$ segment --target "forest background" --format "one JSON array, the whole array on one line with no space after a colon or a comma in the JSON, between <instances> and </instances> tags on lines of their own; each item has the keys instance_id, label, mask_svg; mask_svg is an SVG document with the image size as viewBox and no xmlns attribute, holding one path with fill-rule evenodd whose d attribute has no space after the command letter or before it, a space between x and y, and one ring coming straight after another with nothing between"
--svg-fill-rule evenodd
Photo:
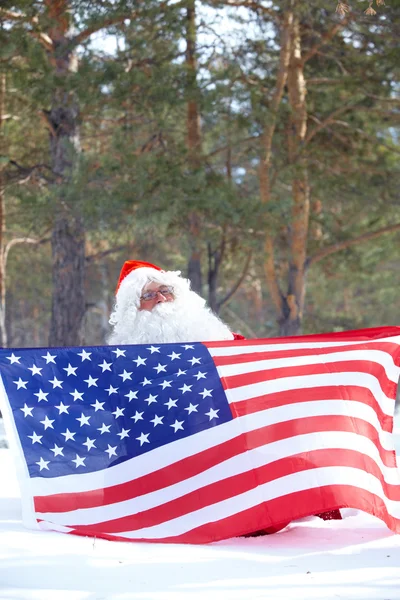
<instances>
[{"instance_id":1,"label":"forest background","mask_svg":"<svg viewBox=\"0 0 400 600\"><path fill-rule=\"evenodd\" d=\"M399 186L400 122L400 0L367 2L354 0L351 6L329 0L44 0L0 0L0 344L5 347L58 346L105 343L119 270L126 259L148 260L168 269L180 269L221 317L245 337L265 337L399 324L400 242Z\"/></svg>"}]
</instances>

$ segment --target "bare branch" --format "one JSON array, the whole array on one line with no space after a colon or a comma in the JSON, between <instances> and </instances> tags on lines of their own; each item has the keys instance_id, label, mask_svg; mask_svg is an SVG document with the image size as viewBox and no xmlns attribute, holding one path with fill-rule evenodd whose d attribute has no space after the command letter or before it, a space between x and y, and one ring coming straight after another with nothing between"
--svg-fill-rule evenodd
<instances>
[{"instance_id":1,"label":"bare branch","mask_svg":"<svg viewBox=\"0 0 400 600\"><path fill-rule=\"evenodd\" d=\"M321 47L328 43L335 35L353 19L352 15L348 14L344 19L334 25L331 29L321 36L320 41L311 48L308 51L301 59L302 64L304 65L319 51Z\"/></svg>"},{"instance_id":2,"label":"bare branch","mask_svg":"<svg viewBox=\"0 0 400 600\"><path fill-rule=\"evenodd\" d=\"M323 121L319 121L314 115L313 120L317 122L317 126L309 132L304 141L305 145L309 143L314 136L320 131L325 128L333 122L339 115L349 111L356 107L360 102L349 102L342 106L341 106L334 111L327 117Z\"/></svg>"},{"instance_id":3,"label":"bare branch","mask_svg":"<svg viewBox=\"0 0 400 600\"><path fill-rule=\"evenodd\" d=\"M252 251L250 251L248 255L241 275L237 281L232 287L229 291L218 303L218 312L222 306L234 295L242 283L247 273L250 263L252 256Z\"/></svg>"}]
</instances>

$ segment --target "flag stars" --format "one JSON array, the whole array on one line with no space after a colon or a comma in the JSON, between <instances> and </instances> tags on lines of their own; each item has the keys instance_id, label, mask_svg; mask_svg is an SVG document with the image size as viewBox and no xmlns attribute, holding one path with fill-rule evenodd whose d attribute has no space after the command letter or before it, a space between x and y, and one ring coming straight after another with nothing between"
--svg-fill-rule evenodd
<instances>
[{"instance_id":1,"label":"flag stars","mask_svg":"<svg viewBox=\"0 0 400 600\"><path fill-rule=\"evenodd\" d=\"M42 372L42 368L37 367L36 365L32 365L32 367L29 367L28 370L30 370L32 374L32 376L37 375L42 375L41 370Z\"/></svg>"},{"instance_id":2,"label":"flag stars","mask_svg":"<svg viewBox=\"0 0 400 600\"><path fill-rule=\"evenodd\" d=\"M173 350L172 354L168 355L168 356L171 360L172 361L176 359L180 359L181 355L181 353L175 353Z\"/></svg>"},{"instance_id":3,"label":"flag stars","mask_svg":"<svg viewBox=\"0 0 400 600\"><path fill-rule=\"evenodd\" d=\"M59 411L59 415L64 414L62 413L69 414L68 409L69 409L69 405L64 405L62 401L61 400L60 404L55 406Z\"/></svg>"},{"instance_id":4,"label":"flag stars","mask_svg":"<svg viewBox=\"0 0 400 600\"><path fill-rule=\"evenodd\" d=\"M48 465L50 461L45 461L41 456L40 460L35 463L36 464L39 466L40 471L42 471L44 469L50 470L49 469Z\"/></svg>"},{"instance_id":5,"label":"flag stars","mask_svg":"<svg viewBox=\"0 0 400 600\"><path fill-rule=\"evenodd\" d=\"M42 444L42 440L41 442L43 436L40 436L35 433L37 432L33 432L33 435L29 436L26 436L31 439L32 439L32 444L38 443Z\"/></svg>"},{"instance_id":6,"label":"flag stars","mask_svg":"<svg viewBox=\"0 0 400 600\"><path fill-rule=\"evenodd\" d=\"M63 452L64 448L62 447L60 447L55 444L54 448L49 449L54 453L54 457L59 456L57 455L64 456Z\"/></svg>"},{"instance_id":7,"label":"flag stars","mask_svg":"<svg viewBox=\"0 0 400 600\"><path fill-rule=\"evenodd\" d=\"M175 420L175 422L169 426L172 427L174 429L174 433L175 433L179 430L183 430L184 429L183 426L184 421L181 421Z\"/></svg>"},{"instance_id":8,"label":"flag stars","mask_svg":"<svg viewBox=\"0 0 400 600\"><path fill-rule=\"evenodd\" d=\"M104 422L100 428L97 428L100 433L102 434L106 433L110 433L110 431L111 425L105 425Z\"/></svg>"},{"instance_id":9,"label":"flag stars","mask_svg":"<svg viewBox=\"0 0 400 600\"><path fill-rule=\"evenodd\" d=\"M167 387L170 388L172 383L172 381L169 381L165 380L160 384L159 384L162 388L163 390L167 388Z\"/></svg>"},{"instance_id":10,"label":"flag stars","mask_svg":"<svg viewBox=\"0 0 400 600\"><path fill-rule=\"evenodd\" d=\"M186 370L182 370L180 368L176 374L177 378L178 377L182 375L184 375L188 372Z\"/></svg>"},{"instance_id":11,"label":"flag stars","mask_svg":"<svg viewBox=\"0 0 400 600\"><path fill-rule=\"evenodd\" d=\"M67 376L74 375L72 376L77 376L76 371L78 367L72 367L72 366L69 362L68 367L65 368L64 366L63 370L65 370L67 374Z\"/></svg>"},{"instance_id":12,"label":"flag stars","mask_svg":"<svg viewBox=\"0 0 400 600\"><path fill-rule=\"evenodd\" d=\"M74 401L81 400L83 401L83 392L78 392L75 388L74 392L70 392L69 394L73 396L73 399Z\"/></svg>"},{"instance_id":13,"label":"flag stars","mask_svg":"<svg viewBox=\"0 0 400 600\"><path fill-rule=\"evenodd\" d=\"M204 373L200 371L195 375L194 374L194 378L195 376L198 382L200 379L206 379L206 373Z\"/></svg>"},{"instance_id":14,"label":"flag stars","mask_svg":"<svg viewBox=\"0 0 400 600\"><path fill-rule=\"evenodd\" d=\"M102 361L104 362L98 365L102 370L103 374L106 371L110 371L111 373L111 369L112 363L109 363L104 360Z\"/></svg>"},{"instance_id":15,"label":"flag stars","mask_svg":"<svg viewBox=\"0 0 400 600\"><path fill-rule=\"evenodd\" d=\"M90 358L91 354L84 350L82 350L82 352L76 354L81 357L82 362L84 362L86 360L92 361L91 360Z\"/></svg>"},{"instance_id":16,"label":"flag stars","mask_svg":"<svg viewBox=\"0 0 400 600\"><path fill-rule=\"evenodd\" d=\"M162 416L155 415L154 418L149 422L153 423L154 427L155 427L160 424L161 424L162 426L164 417Z\"/></svg>"},{"instance_id":17,"label":"flag stars","mask_svg":"<svg viewBox=\"0 0 400 600\"><path fill-rule=\"evenodd\" d=\"M161 365L159 362L158 365L152 368L157 371L157 375L158 374L161 372L166 372L166 365Z\"/></svg>"},{"instance_id":18,"label":"flag stars","mask_svg":"<svg viewBox=\"0 0 400 600\"><path fill-rule=\"evenodd\" d=\"M107 391L109 396L111 396L113 394L117 394L119 388L114 388L110 383L110 387L105 389L105 391Z\"/></svg>"},{"instance_id":19,"label":"flag stars","mask_svg":"<svg viewBox=\"0 0 400 600\"><path fill-rule=\"evenodd\" d=\"M36 395L38 399L38 402L43 401L41 400L48 402L47 395L48 397L49 393L42 392L44 391L40 389L38 393L34 393L35 397Z\"/></svg>"},{"instance_id":20,"label":"flag stars","mask_svg":"<svg viewBox=\"0 0 400 600\"><path fill-rule=\"evenodd\" d=\"M18 391L20 388L27 389L26 386L28 382L27 381L23 381L21 377L16 381L13 381L17 386Z\"/></svg>"},{"instance_id":21,"label":"flag stars","mask_svg":"<svg viewBox=\"0 0 400 600\"><path fill-rule=\"evenodd\" d=\"M90 375L89 374L89 378L83 381L88 384L88 388L93 387L98 387L97 384L98 378L94 378Z\"/></svg>"},{"instance_id":22,"label":"flag stars","mask_svg":"<svg viewBox=\"0 0 400 600\"><path fill-rule=\"evenodd\" d=\"M145 443L150 443L150 440L149 442L148 438L150 434L145 434L142 432L140 436L136 438L135 439L139 441L141 446Z\"/></svg>"},{"instance_id":23,"label":"flag stars","mask_svg":"<svg viewBox=\"0 0 400 600\"><path fill-rule=\"evenodd\" d=\"M46 364L50 364L51 363L56 364L55 361L56 355L51 355L50 352L47 352L47 354L41 357L44 358L46 360Z\"/></svg>"},{"instance_id":24,"label":"flag stars","mask_svg":"<svg viewBox=\"0 0 400 600\"><path fill-rule=\"evenodd\" d=\"M116 410L113 412L111 413L116 417L114 418L119 418L120 416L124 416L124 408L116 407Z\"/></svg>"},{"instance_id":25,"label":"flag stars","mask_svg":"<svg viewBox=\"0 0 400 600\"><path fill-rule=\"evenodd\" d=\"M191 359L187 361L190 362L193 367L196 364L200 364L201 360L201 359L202 358L194 357Z\"/></svg>"},{"instance_id":26,"label":"flag stars","mask_svg":"<svg viewBox=\"0 0 400 600\"><path fill-rule=\"evenodd\" d=\"M61 388L62 390L62 385L63 381L59 380L58 380L55 376L53 380L49 380L49 384L50 382L53 386L53 389L57 388Z\"/></svg>"},{"instance_id":27,"label":"flag stars","mask_svg":"<svg viewBox=\"0 0 400 600\"><path fill-rule=\"evenodd\" d=\"M65 432L61 433L65 438L65 441L71 440L75 441L74 435L75 437L76 433L77 432L70 432L68 428L67 428Z\"/></svg>"},{"instance_id":28,"label":"flag stars","mask_svg":"<svg viewBox=\"0 0 400 600\"><path fill-rule=\"evenodd\" d=\"M148 403L149 407L152 403L156 403L157 401L157 395L155 396L151 394L149 394L148 398L144 399L144 401Z\"/></svg>"},{"instance_id":29,"label":"flag stars","mask_svg":"<svg viewBox=\"0 0 400 600\"><path fill-rule=\"evenodd\" d=\"M81 412L81 417L75 419L80 423L80 427L84 426L85 425L89 425L90 416L86 416L82 413Z\"/></svg>"},{"instance_id":30,"label":"flag stars","mask_svg":"<svg viewBox=\"0 0 400 600\"><path fill-rule=\"evenodd\" d=\"M131 380L132 378L132 372L128 372L124 369L123 373L119 374L118 376L122 378L122 381L125 382L127 380Z\"/></svg>"},{"instance_id":31,"label":"flag stars","mask_svg":"<svg viewBox=\"0 0 400 600\"><path fill-rule=\"evenodd\" d=\"M130 418L134 419L134 420L136 424L139 420L143 420L143 416L141 416L145 413L136 411L135 415L134 415Z\"/></svg>"},{"instance_id":32,"label":"flag stars","mask_svg":"<svg viewBox=\"0 0 400 600\"><path fill-rule=\"evenodd\" d=\"M188 350L194 350L194 346L192 345L186 344L182 346L185 348L183 349Z\"/></svg>"},{"instance_id":33,"label":"flag stars","mask_svg":"<svg viewBox=\"0 0 400 600\"><path fill-rule=\"evenodd\" d=\"M96 398L95 404L91 404L90 406L92 406L95 410L96 413L99 410L104 410L104 406L105 402L99 402Z\"/></svg>"},{"instance_id":34,"label":"flag stars","mask_svg":"<svg viewBox=\"0 0 400 600\"><path fill-rule=\"evenodd\" d=\"M118 358L122 356L125 357L126 355L126 350L122 350L118 348L117 349L112 351L116 356L116 358Z\"/></svg>"},{"instance_id":35,"label":"flag stars","mask_svg":"<svg viewBox=\"0 0 400 600\"><path fill-rule=\"evenodd\" d=\"M7 357L6 358L11 361L10 362L11 365L16 363L19 364L21 363L19 362L21 357L14 355L14 353L12 353L11 356Z\"/></svg>"},{"instance_id":36,"label":"flag stars","mask_svg":"<svg viewBox=\"0 0 400 600\"><path fill-rule=\"evenodd\" d=\"M177 404L176 404L178 400L176 399L169 398L168 402L164 403L167 407L169 411L172 407L177 407Z\"/></svg>"},{"instance_id":37,"label":"flag stars","mask_svg":"<svg viewBox=\"0 0 400 600\"><path fill-rule=\"evenodd\" d=\"M110 446L110 444L108 444L108 448L105 450L106 454L107 452L110 459L113 456L117 456L117 451L116 453L117 446L113 447Z\"/></svg>"},{"instance_id":38,"label":"flag stars","mask_svg":"<svg viewBox=\"0 0 400 600\"><path fill-rule=\"evenodd\" d=\"M215 419L219 418L218 411L219 413L219 409L215 409L217 410L211 408L209 412L205 413L208 416L210 421L215 418Z\"/></svg>"},{"instance_id":39,"label":"flag stars","mask_svg":"<svg viewBox=\"0 0 400 600\"><path fill-rule=\"evenodd\" d=\"M188 415L189 415L193 412L198 412L197 409L199 405L198 404L194 405L191 403L190 402L189 406L184 409L188 411Z\"/></svg>"},{"instance_id":40,"label":"flag stars","mask_svg":"<svg viewBox=\"0 0 400 600\"><path fill-rule=\"evenodd\" d=\"M192 385L190 385L184 384L183 387L179 388L180 392L181 390L183 395L184 394L187 392L191 392Z\"/></svg>"},{"instance_id":41,"label":"flag stars","mask_svg":"<svg viewBox=\"0 0 400 600\"><path fill-rule=\"evenodd\" d=\"M127 394L125 394L125 397L127 397L129 402L130 402L134 399L137 400L138 398L137 396L138 392L136 391L132 391L132 390Z\"/></svg>"},{"instance_id":42,"label":"flag stars","mask_svg":"<svg viewBox=\"0 0 400 600\"><path fill-rule=\"evenodd\" d=\"M129 432L131 431L130 429L126 429L122 428L121 432L116 434L120 437L121 440L125 438L125 437L129 437Z\"/></svg>"},{"instance_id":43,"label":"flag stars","mask_svg":"<svg viewBox=\"0 0 400 600\"><path fill-rule=\"evenodd\" d=\"M141 382L140 382L143 387L146 385L151 385L152 382L145 377L143 381Z\"/></svg>"},{"instance_id":44,"label":"flag stars","mask_svg":"<svg viewBox=\"0 0 400 600\"><path fill-rule=\"evenodd\" d=\"M87 447L87 451L89 451L93 448L96 448L96 446L94 442L97 440L93 439L90 439L88 436L86 440L82 445L83 445Z\"/></svg>"},{"instance_id":45,"label":"flag stars","mask_svg":"<svg viewBox=\"0 0 400 600\"><path fill-rule=\"evenodd\" d=\"M80 466L86 466L85 463L85 458L87 457L81 457L77 454L76 453L76 458L71 460L71 462L75 463L77 469Z\"/></svg>"},{"instance_id":46,"label":"flag stars","mask_svg":"<svg viewBox=\"0 0 400 600\"><path fill-rule=\"evenodd\" d=\"M146 358L143 358L139 356L135 359L133 359L133 362L136 362L136 366L138 367L142 365L145 366L146 364Z\"/></svg>"},{"instance_id":47,"label":"flag stars","mask_svg":"<svg viewBox=\"0 0 400 600\"><path fill-rule=\"evenodd\" d=\"M207 390L205 387L204 390L201 392L199 392L199 395L202 395L202 398L205 399L207 397L212 397L212 391L214 390Z\"/></svg>"},{"instance_id":48,"label":"flag stars","mask_svg":"<svg viewBox=\"0 0 400 600\"><path fill-rule=\"evenodd\" d=\"M150 354L156 353L160 353L160 347L150 346L152 347L146 348L152 353Z\"/></svg>"},{"instance_id":49,"label":"flag stars","mask_svg":"<svg viewBox=\"0 0 400 600\"><path fill-rule=\"evenodd\" d=\"M33 415L32 416L33 407L28 407L26 403L25 403L23 408L20 408L20 409L24 414L25 419L28 415L32 417Z\"/></svg>"},{"instance_id":50,"label":"flag stars","mask_svg":"<svg viewBox=\"0 0 400 600\"><path fill-rule=\"evenodd\" d=\"M43 424L45 430L49 428L54 429L53 425L54 421L55 420L50 420L46 414L45 420L39 422L42 424Z\"/></svg>"}]
</instances>

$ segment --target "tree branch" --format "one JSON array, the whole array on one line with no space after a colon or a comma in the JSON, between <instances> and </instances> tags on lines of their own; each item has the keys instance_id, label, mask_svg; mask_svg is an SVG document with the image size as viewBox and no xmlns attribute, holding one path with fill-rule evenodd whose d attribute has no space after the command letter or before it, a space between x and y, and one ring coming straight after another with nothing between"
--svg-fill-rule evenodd
<instances>
[{"instance_id":1,"label":"tree branch","mask_svg":"<svg viewBox=\"0 0 400 600\"><path fill-rule=\"evenodd\" d=\"M381 236L386 233L391 233L400 230L400 222L392 225L387 226L375 231L366 233L351 239L345 240L332 245L323 249L307 259L306 266L308 268L312 265L330 255L350 247Z\"/></svg>"},{"instance_id":2,"label":"tree branch","mask_svg":"<svg viewBox=\"0 0 400 600\"><path fill-rule=\"evenodd\" d=\"M311 48L304 55L301 59L302 64L305 65L319 50L323 46L327 43L344 27L353 19L352 15L348 14L343 20L335 24L331 29L321 36L320 42L316 44Z\"/></svg>"},{"instance_id":3,"label":"tree branch","mask_svg":"<svg viewBox=\"0 0 400 600\"><path fill-rule=\"evenodd\" d=\"M238 289L242 283L247 273L250 263L252 256L252 251L250 251L248 255L241 275L237 281L225 296L218 303L218 312L223 305L233 296Z\"/></svg>"}]
</instances>

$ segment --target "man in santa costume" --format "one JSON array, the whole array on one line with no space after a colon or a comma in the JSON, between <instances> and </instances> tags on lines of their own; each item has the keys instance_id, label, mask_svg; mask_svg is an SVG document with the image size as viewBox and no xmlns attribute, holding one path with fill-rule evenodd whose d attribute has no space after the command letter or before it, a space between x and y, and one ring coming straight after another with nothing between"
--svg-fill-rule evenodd
<instances>
[{"instance_id":1,"label":"man in santa costume","mask_svg":"<svg viewBox=\"0 0 400 600\"><path fill-rule=\"evenodd\" d=\"M165 271L151 263L130 260L125 262L122 268L117 286L115 304L109 320L112 330L107 343L114 345L193 342L245 339L239 334L233 333L206 305L206 301L191 289L189 280L182 277L179 271ZM318 515L325 520L342 519L338 509ZM288 525L283 523L280 527L265 529L253 535L273 534Z\"/></svg>"}]
</instances>

